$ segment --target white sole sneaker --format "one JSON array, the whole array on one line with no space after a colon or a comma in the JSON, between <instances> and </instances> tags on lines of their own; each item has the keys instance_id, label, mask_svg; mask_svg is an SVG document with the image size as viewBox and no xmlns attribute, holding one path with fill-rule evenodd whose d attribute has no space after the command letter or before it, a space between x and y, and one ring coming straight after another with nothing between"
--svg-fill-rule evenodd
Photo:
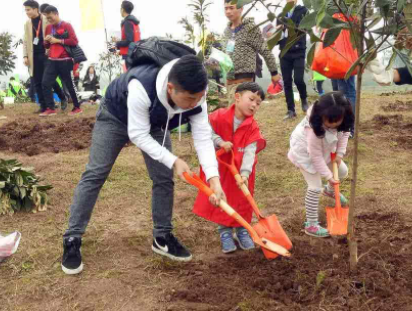
<instances>
[{"instance_id":1,"label":"white sole sneaker","mask_svg":"<svg viewBox=\"0 0 412 311\"><path fill-rule=\"evenodd\" d=\"M64 273L69 275L73 275L78 274L83 271L83 263L81 263L81 265L76 269L69 269L65 267L62 264L61 266Z\"/></svg>"},{"instance_id":2,"label":"white sole sneaker","mask_svg":"<svg viewBox=\"0 0 412 311\"><path fill-rule=\"evenodd\" d=\"M255 248L253 245L253 248L247 248L243 247L243 246L240 241L239 238L238 238L236 233L234 233L234 240L237 241L238 245L239 243L239 246L241 249L246 251L254 249Z\"/></svg>"},{"instance_id":3,"label":"white sole sneaker","mask_svg":"<svg viewBox=\"0 0 412 311\"><path fill-rule=\"evenodd\" d=\"M175 261L188 262L192 260L192 255L189 256L191 257L177 257L165 252L161 250L156 248L152 245L152 251L158 254L169 258Z\"/></svg>"}]
</instances>

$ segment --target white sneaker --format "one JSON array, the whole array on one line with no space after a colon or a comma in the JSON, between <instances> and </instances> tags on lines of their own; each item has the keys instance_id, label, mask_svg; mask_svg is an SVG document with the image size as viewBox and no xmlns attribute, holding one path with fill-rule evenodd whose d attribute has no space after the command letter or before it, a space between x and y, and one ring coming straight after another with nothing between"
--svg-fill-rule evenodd
<instances>
[{"instance_id":1,"label":"white sneaker","mask_svg":"<svg viewBox=\"0 0 412 311\"><path fill-rule=\"evenodd\" d=\"M384 65L383 65L381 60L380 60L376 57L375 59L371 61L367 64L366 69L372 72L373 74L373 80L382 86L389 86L392 84L393 80L393 69L387 70L386 70Z\"/></svg>"}]
</instances>

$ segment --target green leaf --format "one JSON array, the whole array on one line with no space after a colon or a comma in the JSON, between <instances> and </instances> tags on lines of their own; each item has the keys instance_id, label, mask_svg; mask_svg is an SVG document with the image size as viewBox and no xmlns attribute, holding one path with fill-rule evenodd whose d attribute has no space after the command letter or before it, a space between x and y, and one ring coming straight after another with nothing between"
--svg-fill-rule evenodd
<instances>
[{"instance_id":1,"label":"green leaf","mask_svg":"<svg viewBox=\"0 0 412 311\"><path fill-rule=\"evenodd\" d=\"M280 17L284 17L288 13L294 8L295 4L292 0L291 2L287 2L283 9L282 14L281 12Z\"/></svg>"},{"instance_id":2,"label":"green leaf","mask_svg":"<svg viewBox=\"0 0 412 311\"><path fill-rule=\"evenodd\" d=\"M366 37L365 35L365 40L367 44L367 49L371 49L375 47L376 45L375 40L373 36L374 35L370 35L370 37Z\"/></svg>"},{"instance_id":3,"label":"green leaf","mask_svg":"<svg viewBox=\"0 0 412 311\"><path fill-rule=\"evenodd\" d=\"M309 50L308 54L307 55L307 64L310 68L312 65L313 61L316 48L316 43L314 43Z\"/></svg>"},{"instance_id":4,"label":"green leaf","mask_svg":"<svg viewBox=\"0 0 412 311\"><path fill-rule=\"evenodd\" d=\"M367 29L370 30L374 27L381 21L382 17L383 16L379 16L375 18L375 20L374 18L370 24L368 24Z\"/></svg>"},{"instance_id":5,"label":"green leaf","mask_svg":"<svg viewBox=\"0 0 412 311\"><path fill-rule=\"evenodd\" d=\"M322 41L319 37L314 34L312 30L308 31L308 32L310 36L310 39L311 43L322 42Z\"/></svg>"},{"instance_id":6,"label":"green leaf","mask_svg":"<svg viewBox=\"0 0 412 311\"><path fill-rule=\"evenodd\" d=\"M274 13L270 12L269 12L267 16L268 20L271 22L272 22L276 19L276 15Z\"/></svg>"},{"instance_id":7,"label":"green leaf","mask_svg":"<svg viewBox=\"0 0 412 311\"><path fill-rule=\"evenodd\" d=\"M287 42L285 46L282 50L280 56L281 59L288 51L292 46L296 44L296 42L304 36L307 34L301 34L301 35L294 37L296 38L290 37L289 37Z\"/></svg>"},{"instance_id":8,"label":"green leaf","mask_svg":"<svg viewBox=\"0 0 412 311\"><path fill-rule=\"evenodd\" d=\"M397 11L400 13L402 13L405 6L406 2L405 0L397 0Z\"/></svg>"},{"instance_id":9,"label":"green leaf","mask_svg":"<svg viewBox=\"0 0 412 311\"><path fill-rule=\"evenodd\" d=\"M322 6L317 14L316 19L316 25L319 27L324 18L325 18L326 14L326 6Z\"/></svg>"},{"instance_id":10,"label":"green leaf","mask_svg":"<svg viewBox=\"0 0 412 311\"><path fill-rule=\"evenodd\" d=\"M312 1L310 0L303 0L303 3L305 7L309 10L313 9L312 8Z\"/></svg>"},{"instance_id":11,"label":"green leaf","mask_svg":"<svg viewBox=\"0 0 412 311\"><path fill-rule=\"evenodd\" d=\"M359 65L360 63L368 54L366 54L362 57L359 57L352 65L346 73L344 79L347 80L352 74Z\"/></svg>"},{"instance_id":12,"label":"green leaf","mask_svg":"<svg viewBox=\"0 0 412 311\"><path fill-rule=\"evenodd\" d=\"M330 29L326 32L324 40L324 48L328 47L328 46L332 45L340 34L342 29L341 28L337 28L335 29Z\"/></svg>"},{"instance_id":13,"label":"green leaf","mask_svg":"<svg viewBox=\"0 0 412 311\"><path fill-rule=\"evenodd\" d=\"M282 36L282 31L283 30L279 29L267 40L267 44L270 51L271 50L277 45L280 40Z\"/></svg>"},{"instance_id":14,"label":"green leaf","mask_svg":"<svg viewBox=\"0 0 412 311\"><path fill-rule=\"evenodd\" d=\"M246 5L247 5L254 2L255 1L257 0L237 0L237 8L239 9ZM233 4L233 1L232 2Z\"/></svg>"},{"instance_id":15,"label":"green leaf","mask_svg":"<svg viewBox=\"0 0 412 311\"><path fill-rule=\"evenodd\" d=\"M390 1L388 0L375 0L375 6L379 8L382 8L386 6L390 6Z\"/></svg>"},{"instance_id":16,"label":"green leaf","mask_svg":"<svg viewBox=\"0 0 412 311\"><path fill-rule=\"evenodd\" d=\"M309 14L305 16L304 16L299 25L299 28L302 29L307 30L311 29L316 26L316 20L317 12L313 12Z\"/></svg>"},{"instance_id":17,"label":"green leaf","mask_svg":"<svg viewBox=\"0 0 412 311\"><path fill-rule=\"evenodd\" d=\"M391 56L388 64L386 68L384 69L387 70L391 70L396 59L397 54L394 50Z\"/></svg>"}]
</instances>

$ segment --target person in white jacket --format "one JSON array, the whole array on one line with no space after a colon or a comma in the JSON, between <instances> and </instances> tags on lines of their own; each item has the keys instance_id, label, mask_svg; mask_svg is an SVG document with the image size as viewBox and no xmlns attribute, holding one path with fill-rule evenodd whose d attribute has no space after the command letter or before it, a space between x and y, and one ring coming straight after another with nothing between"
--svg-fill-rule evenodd
<instances>
[{"instance_id":1,"label":"person in white jacket","mask_svg":"<svg viewBox=\"0 0 412 311\"><path fill-rule=\"evenodd\" d=\"M97 120L93 132L89 162L75 191L68 228L63 237L63 249L62 268L65 273L72 274L80 273L83 268L80 250L81 240L89 221L100 190L107 178L113 165L122 148L131 140L142 152L149 175L153 182L152 194L153 236L152 251L178 261L190 261L193 255L172 235L172 219L174 184L173 177L173 169L184 181L183 172L191 173L188 164L172 153L169 131L190 122L192 129L194 144L200 163L212 190L216 194L210 198L212 204L218 205L220 199L226 200L219 178L218 169L212 137L212 131L208 121L207 104L205 99L208 80L206 71L201 61L194 55L186 55L178 59L172 60L161 68L152 63L139 65L131 69L109 85L96 116Z\"/></svg>"},{"instance_id":2,"label":"person in white jacket","mask_svg":"<svg viewBox=\"0 0 412 311\"><path fill-rule=\"evenodd\" d=\"M290 140L290 149L288 153L288 157L292 163L299 168L308 185L305 201L306 214L305 233L315 237L325 237L329 236L328 230L320 226L318 216L318 206L320 197L322 190L325 195L333 198L335 197L333 185L339 182L334 180L332 170L331 153L336 153L336 159L339 169L339 179L345 178L348 174L348 169L346 165L342 160L345 155L349 136L354 124L354 117L350 101L340 92L330 92L320 97L309 109L306 116L295 129L292 134ZM347 199L341 194L342 207L347 204ZM322 185L322 178L326 179L329 183L324 188Z\"/></svg>"}]
</instances>

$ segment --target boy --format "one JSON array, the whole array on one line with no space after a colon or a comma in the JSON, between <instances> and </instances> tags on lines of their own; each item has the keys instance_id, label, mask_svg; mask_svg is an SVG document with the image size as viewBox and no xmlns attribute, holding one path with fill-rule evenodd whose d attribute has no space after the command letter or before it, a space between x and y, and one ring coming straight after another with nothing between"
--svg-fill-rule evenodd
<instances>
[{"instance_id":1,"label":"boy","mask_svg":"<svg viewBox=\"0 0 412 311\"><path fill-rule=\"evenodd\" d=\"M262 101L265 99L265 94L259 85L254 82L244 82L238 86L235 92L235 103L229 108L222 108L209 115L209 120L213 130L213 141L216 149L222 148L228 151L233 150L235 158L235 162L244 182L248 187L253 196L255 173L255 168L257 161L256 154L265 148L266 142L261 134L257 123L253 117L258 110ZM227 253L234 252L237 248L234 242L233 235L233 228L235 228L235 238L242 249L246 250L254 248L254 243L246 229L240 226L236 221L221 210L214 207L208 203L206 195L199 193L194 206L194 213L206 219L219 224L218 231L220 235L222 250L223 253ZM250 223L252 218L252 209L244 195L242 193L229 170L225 166L219 165L219 174L221 178L223 190L228 195L228 204L234 208L244 219ZM200 175L204 179L203 170Z\"/></svg>"},{"instance_id":2,"label":"boy","mask_svg":"<svg viewBox=\"0 0 412 311\"><path fill-rule=\"evenodd\" d=\"M142 152L149 175L153 182L152 193L153 239L152 251L176 261L189 261L193 257L172 233L173 195L174 191L173 170L184 180L183 172L192 173L186 162L172 154L169 130L190 122L192 129L194 144L207 179L215 195L211 197L211 203L218 205L220 199L226 200L220 184L217 165L207 113L206 92L208 80L206 71L201 61L194 55L185 55L167 63L160 68L154 64L141 64L132 68L109 85L100 106L93 132L89 161L74 194L68 230L64 233L62 268L66 274L77 274L83 270L82 258L80 253L81 239L86 229L99 193L109 174L121 149L131 140Z\"/></svg>"}]
</instances>

